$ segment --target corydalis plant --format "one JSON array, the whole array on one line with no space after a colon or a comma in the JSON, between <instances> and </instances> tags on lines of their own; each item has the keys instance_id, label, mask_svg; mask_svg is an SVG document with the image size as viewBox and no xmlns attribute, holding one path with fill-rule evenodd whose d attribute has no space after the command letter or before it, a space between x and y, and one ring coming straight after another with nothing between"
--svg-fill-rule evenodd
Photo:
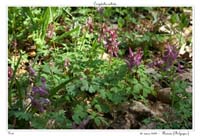
<instances>
[{"instance_id":1,"label":"corydalis plant","mask_svg":"<svg viewBox=\"0 0 200 136\"><path fill-rule=\"evenodd\" d=\"M48 92L46 88L46 80L47 79L43 78L41 79L42 85L41 87L36 86L32 88L32 91L34 95L40 94L38 95L43 96L48 95Z\"/></svg>"},{"instance_id":2,"label":"corydalis plant","mask_svg":"<svg viewBox=\"0 0 200 136\"><path fill-rule=\"evenodd\" d=\"M50 103L50 100L47 98L45 97L49 94L46 88L46 79L42 77L41 79L42 85L43 86L34 86L32 89L32 95L30 97L32 106L40 112L44 112L45 107Z\"/></svg>"},{"instance_id":3,"label":"corydalis plant","mask_svg":"<svg viewBox=\"0 0 200 136\"><path fill-rule=\"evenodd\" d=\"M46 87L46 80L43 76L41 79L41 81L42 85L40 86L33 86L32 89L31 95L29 97L31 100L31 106L35 109L40 112L44 112L45 108L49 103L50 105L50 101L47 97L49 94ZM35 71L32 67L29 67L28 71L29 73L30 78L36 79L35 78L37 75Z\"/></svg>"},{"instance_id":4,"label":"corydalis plant","mask_svg":"<svg viewBox=\"0 0 200 136\"><path fill-rule=\"evenodd\" d=\"M154 58L153 62L149 64L149 67L153 67L162 68L162 67L164 63L164 61L160 58L156 57L158 58Z\"/></svg>"},{"instance_id":5,"label":"corydalis plant","mask_svg":"<svg viewBox=\"0 0 200 136\"><path fill-rule=\"evenodd\" d=\"M143 54L141 48L138 48L136 52L134 54L131 48L129 46L129 54L126 60L125 60L130 70L134 67L137 66L139 66L141 63L142 58Z\"/></svg>"},{"instance_id":6,"label":"corydalis plant","mask_svg":"<svg viewBox=\"0 0 200 136\"><path fill-rule=\"evenodd\" d=\"M164 52L161 58L157 58L148 66L152 67L156 67L161 68L164 70L168 70L175 62L178 56L178 52L175 46L171 45L167 44L169 45L166 45ZM178 70L180 69L180 65L177 66L179 66L178 69Z\"/></svg>"},{"instance_id":7,"label":"corydalis plant","mask_svg":"<svg viewBox=\"0 0 200 136\"><path fill-rule=\"evenodd\" d=\"M91 17L90 16L87 20L86 25L89 31L89 33L93 33L94 29L94 23Z\"/></svg>"},{"instance_id":8,"label":"corydalis plant","mask_svg":"<svg viewBox=\"0 0 200 136\"><path fill-rule=\"evenodd\" d=\"M169 45L166 45L165 52L164 50L163 59L162 57L164 64L164 68L163 66L164 70L165 70L169 69L174 63L178 56L178 52L175 46L171 45L167 44Z\"/></svg>"},{"instance_id":9,"label":"corydalis plant","mask_svg":"<svg viewBox=\"0 0 200 136\"><path fill-rule=\"evenodd\" d=\"M118 55L119 48L118 45L119 47L119 42L117 40L118 36L117 35L117 29L115 28L109 28L107 25L103 24L102 27L100 34L100 37L98 39L99 42L102 41L107 52L112 56L113 56L117 57Z\"/></svg>"},{"instance_id":10,"label":"corydalis plant","mask_svg":"<svg viewBox=\"0 0 200 136\"><path fill-rule=\"evenodd\" d=\"M48 98L40 97L37 99L31 96L30 95L31 103L32 107L33 107L38 110L38 111L42 113L43 112L45 111L45 107L49 104L50 104L50 100Z\"/></svg>"}]
</instances>

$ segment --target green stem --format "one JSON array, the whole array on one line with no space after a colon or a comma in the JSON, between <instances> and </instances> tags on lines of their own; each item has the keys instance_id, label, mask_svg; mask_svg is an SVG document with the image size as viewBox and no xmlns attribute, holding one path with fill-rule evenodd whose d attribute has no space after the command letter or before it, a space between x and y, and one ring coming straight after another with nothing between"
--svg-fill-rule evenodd
<instances>
[{"instance_id":1,"label":"green stem","mask_svg":"<svg viewBox=\"0 0 200 136\"><path fill-rule=\"evenodd\" d=\"M175 92L174 85L173 83L171 88L172 90L172 108L174 108L175 98Z\"/></svg>"},{"instance_id":2,"label":"green stem","mask_svg":"<svg viewBox=\"0 0 200 136\"><path fill-rule=\"evenodd\" d=\"M73 77L73 78L67 80L63 82L51 90L50 91L51 96L50 97L54 96L57 92L59 90L65 87L66 85L67 84L75 79L77 79L77 77Z\"/></svg>"},{"instance_id":3,"label":"green stem","mask_svg":"<svg viewBox=\"0 0 200 136\"><path fill-rule=\"evenodd\" d=\"M23 98L21 90L19 81L16 79L16 84L18 93L18 97L21 109L23 109Z\"/></svg>"},{"instance_id":4,"label":"green stem","mask_svg":"<svg viewBox=\"0 0 200 136\"><path fill-rule=\"evenodd\" d=\"M12 95L12 90L13 84L15 80L16 74L18 68L22 57L22 53L20 51L20 58L18 60L17 64L15 66L12 78L11 79L10 84L8 89L9 91L8 93L8 97L9 107L12 107L12 97L11 93Z\"/></svg>"}]
</instances>

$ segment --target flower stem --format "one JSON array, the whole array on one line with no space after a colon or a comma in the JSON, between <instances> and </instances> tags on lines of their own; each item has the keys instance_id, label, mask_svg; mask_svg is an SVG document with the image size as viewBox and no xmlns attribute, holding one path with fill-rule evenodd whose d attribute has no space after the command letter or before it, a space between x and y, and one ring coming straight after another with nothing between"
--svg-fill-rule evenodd
<instances>
[{"instance_id":1,"label":"flower stem","mask_svg":"<svg viewBox=\"0 0 200 136\"><path fill-rule=\"evenodd\" d=\"M12 107L12 95L11 94L13 93L11 93L13 85L16 75L17 70L19 66L20 62L22 58L22 54L20 51L20 56L16 65L15 66L12 78L11 79L10 86L9 84L9 88L8 91L9 89L8 96L8 101L9 107Z\"/></svg>"}]
</instances>

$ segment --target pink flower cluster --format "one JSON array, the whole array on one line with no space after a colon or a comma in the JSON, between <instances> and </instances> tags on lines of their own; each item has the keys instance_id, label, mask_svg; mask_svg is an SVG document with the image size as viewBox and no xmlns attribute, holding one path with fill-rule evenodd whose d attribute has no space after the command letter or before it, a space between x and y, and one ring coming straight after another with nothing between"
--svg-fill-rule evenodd
<instances>
[{"instance_id":1,"label":"pink flower cluster","mask_svg":"<svg viewBox=\"0 0 200 136\"><path fill-rule=\"evenodd\" d=\"M136 52L134 54L131 48L129 46L129 54L126 60L125 60L129 68L130 69L131 69L135 66L139 66L141 63L142 58L143 54L141 48L138 48Z\"/></svg>"},{"instance_id":2,"label":"pink flower cluster","mask_svg":"<svg viewBox=\"0 0 200 136\"><path fill-rule=\"evenodd\" d=\"M117 40L118 36L117 35L117 29L111 28L110 29L107 25L103 24L101 29L100 36L98 39L99 42L102 41L104 45L104 46L109 54L112 56L113 56L117 57L118 55L119 48L118 45L119 47L119 42Z\"/></svg>"},{"instance_id":3,"label":"pink flower cluster","mask_svg":"<svg viewBox=\"0 0 200 136\"><path fill-rule=\"evenodd\" d=\"M171 45L167 44L169 45L166 45L164 52L161 58L157 58L148 66L153 67L155 67L153 66L160 68L162 68L164 70L168 70L175 62L178 56L178 52L175 46ZM178 71L179 71L183 68L182 65L178 64Z\"/></svg>"},{"instance_id":4,"label":"pink flower cluster","mask_svg":"<svg viewBox=\"0 0 200 136\"><path fill-rule=\"evenodd\" d=\"M164 70L166 70L170 68L174 63L178 56L178 52L175 46L170 45L168 44L165 49L165 51L163 55L163 58L162 58L164 62Z\"/></svg>"}]
</instances>

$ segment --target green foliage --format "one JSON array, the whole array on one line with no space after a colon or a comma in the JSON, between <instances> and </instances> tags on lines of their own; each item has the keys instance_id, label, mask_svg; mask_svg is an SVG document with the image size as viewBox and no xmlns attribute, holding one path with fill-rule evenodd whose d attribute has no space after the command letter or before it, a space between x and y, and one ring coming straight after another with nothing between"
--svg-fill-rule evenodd
<instances>
[{"instance_id":1,"label":"green foliage","mask_svg":"<svg viewBox=\"0 0 200 136\"><path fill-rule=\"evenodd\" d=\"M31 121L31 126L36 129L42 129L46 127L46 124L48 120L46 118L42 117L34 117Z\"/></svg>"},{"instance_id":2,"label":"green foliage","mask_svg":"<svg viewBox=\"0 0 200 136\"><path fill-rule=\"evenodd\" d=\"M182 124L181 127L184 128L192 128L192 124L188 123L189 122L192 120L192 94L187 92L186 93L186 88L187 88L189 84L187 82L180 80L177 81L173 83L172 84L172 105L175 110L176 116L180 118L180 120L178 122Z\"/></svg>"},{"instance_id":3,"label":"green foliage","mask_svg":"<svg viewBox=\"0 0 200 136\"><path fill-rule=\"evenodd\" d=\"M187 99L187 97L191 97L189 93L184 90L188 87L188 83L184 81L178 80L176 81L172 83L171 82L172 94L172 99L173 103L171 103L175 106L179 106L177 107L181 106L179 102L181 101L179 100L183 100L186 96Z\"/></svg>"},{"instance_id":4,"label":"green foliage","mask_svg":"<svg viewBox=\"0 0 200 136\"><path fill-rule=\"evenodd\" d=\"M18 111L20 112L16 112L14 113L16 118L20 119L18 120L22 120L25 119L23 120L28 121L32 118L32 114L23 112Z\"/></svg>"},{"instance_id":5,"label":"green foliage","mask_svg":"<svg viewBox=\"0 0 200 136\"><path fill-rule=\"evenodd\" d=\"M145 69L144 65L140 65L137 69L134 69L134 70L131 77L133 78L127 78L127 82L129 83L129 87L127 88L126 89L128 94L132 94L135 99L144 99L148 97L148 95L156 95L156 93L152 85L153 84L152 81L151 76L146 73L146 69Z\"/></svg>"},{"instance_id":6,"label":"green foliage","mask_svg":"<svg viewBox=\"0 0 200 136\"><path fill-rule=\"evenodd\" d=\"M88 108L83 105L76 105L76 107L74 109L74 116L73 114L72 118L75 122L75 123L79 124L82 120L86 118L88 114L87 113L87 109L85 108Z\"/></svg>"},{"instance_id":7,"label":"green foliage","mask_svg":"<svg viewBox=\"0 0 200 136\"><path fill-rule=\"evenodd\" d=\"M98 126L104 125L108 126L108 123L105 119L105 118L100 115L96 112L93 111L89 117L93 120L94 120L95 124Z\"/></svg>"},{"instance_id":8,"label":"green foliage","mask_svg":"<svg viewBox=\"0 0 200 136\"><path fill-rule=\"evenodd\" d=\"M186 14L186 10L192 10L189 8L121 8L115 8L109 7L103 8L103 12L97 10L97 8L78 7L55 8L57 7L16 7L18 8L10 7L8 11L8 62L13 70L13 76L8 82L9 92L8 96L9 104L9 128L22 128L24 127L41 129L46 128L72 128L76 125L82 124L85 120L90 119L85 126L93 128L107 128L112 121L113 113L117 107L127 101L136 100L147 102L150 95L156 97L156 92L154 88L154 82L167 79L167 85L171 87L173 91L172 99L173 105L177 112L176 114L181 117L180 122L186 124L183 126L173 126L177 123L168 125L173 128L183 127L188 128L190 127L187 122L192 115L191 98L184 90L187 86L186 82L179 81L171 83L176 75L176 71L173 68L167 72L159 71L156 73L162 76L157 79L148 73L148 60L155 54L161 54L163 43L174 41L178 44L192 43L190 38L185 38L183 34L182 30L190 26L190 15ZM116 29L117 38L115 39L119 44L119 50L116 57L111 56L105 46L105 42L98 37L100 37L103 25L107 25L109 29ZM41 112L34 107L32 98L34 93L33 87L40 87L44 84L41 78L45 78L45 88L49 94L46 97L50 102L43 107L45 111ZM134 52L138 47L142 48L143 57L140 66L134 66L131 72L125 61L128 55L129 46ZM15 126L12 121L13 118L22 121ZM35 71L36 75L31 75L29 70L30 66ZM159 29L164 26L164 30ZM36 55L29 55L32 53ZM184 109L191 109L187 111Z\"/></svg>"}]
</instances>

